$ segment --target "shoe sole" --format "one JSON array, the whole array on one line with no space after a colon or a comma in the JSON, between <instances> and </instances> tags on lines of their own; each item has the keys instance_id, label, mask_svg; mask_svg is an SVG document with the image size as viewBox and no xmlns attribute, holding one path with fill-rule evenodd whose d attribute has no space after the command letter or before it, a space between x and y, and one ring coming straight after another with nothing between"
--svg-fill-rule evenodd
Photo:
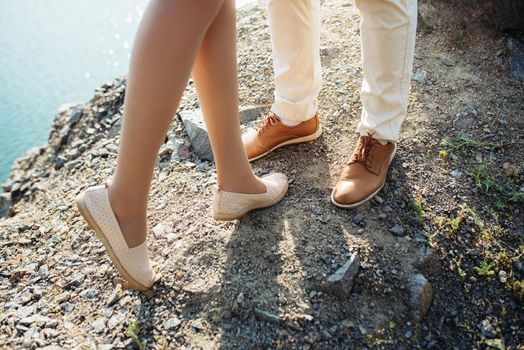
<instances>
[{"instance_id":1,"label":"shoe sole","mask_svg":"<svg viewBox=\"0 0 524 350\"><path fill-rule=\"evenodd\" d=\"M151 287L147 287L142 284L134 279L126 270L120 262L113 250L109 242L105 237L102 231L93 218L90 213L89 210L85 204L83 193L82 193L77 196L76 200L76 204L79 211L82 216L88 225L95 233L97 237L104 245L105 249L114 265L122 276L125 278L127 285L126 287L132 288L143 292L147 291L151 289Z\"/></svg>"},{"instance_id":2,"label":"shoe sole","mask_svg":"<svg viewBox=\"0 0 524 350\"><path fill-rule=\"evenodd\" d=\"M248 159L250 163L251 162L261 158L267 155L273 151L281 147L288 145L302 143L316 140L317 139L322 135L322 128L320 124L317 130L313 134L306 136L289 140L279 144L262 154L252 158Z\"/></svg>"},{"instance_id":3,"label":"shoe sole","mask_svg":"<svg viewBox=\"0 0 524 350\"><path fill-rule=\"evenodd\" d=\"M253 210L266 208L274 205L278 203L283 199L287 192L290 184L286 184L285 190L283 192L279 197L272 201L263 205L253 205L239 212L235 213L213 213L213 218L218 221L231 221L235 220L240 219L248 213Z\"/></svg>"},{"instance_id":4,"label":"shoe sole","mask_svg":"<svg viewBox=\"0 0 524 350\"><path fill-rule=\"evenodd\" d=\"M348 209L354 208L359 206L370 200L376 195L377 195L384 186L385 184L385 180L384 183L374 192L370 195L364 199L358 202L349 204L342 204L337 202L334 198L334 194L335 190L333 188L333 190L330 197L331 202L336 206L341 208ZM395 147L391 156L390 161L388 168L392 161L396 153L397 149L397 145L395 143Z\"/></svg>"}]
</instances>

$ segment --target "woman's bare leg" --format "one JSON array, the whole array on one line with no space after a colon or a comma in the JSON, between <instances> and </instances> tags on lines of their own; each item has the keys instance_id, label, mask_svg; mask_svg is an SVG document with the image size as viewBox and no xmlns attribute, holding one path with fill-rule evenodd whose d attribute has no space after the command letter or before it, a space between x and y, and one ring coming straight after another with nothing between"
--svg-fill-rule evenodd
<instances>
[{"instance_id":1,"label":"woman's bare leg","mask_svg":"<svg viewBox=\"0 0 524 350\"><path fill-rule=\"evenodd\" d=\"M226 0L208 30L197 53L192 72L200 102L207 126L214 155L217 171L217 185L224 191L243 193L262 193L266 191L265 186L253 173L242 145L238 109L238 88L236 54L236 13L234 0Z\"/></svg>"},{"instance_id":2,"label":"woman's bare leg","mask_svg":"<svg viewBox=\"0 0 524 350\"><path fill-rule=\"evenodd\" d=\"M148 195L158 152L186 85L196 54L208 29L222 6L224 0L152 0L142 20L134 45L127 85L124 108L123 125L115 176L109 187L109 195L112 208L116 215L129 247L136 247L146 239L146 215Z\"/></svg>"}]
</instances>

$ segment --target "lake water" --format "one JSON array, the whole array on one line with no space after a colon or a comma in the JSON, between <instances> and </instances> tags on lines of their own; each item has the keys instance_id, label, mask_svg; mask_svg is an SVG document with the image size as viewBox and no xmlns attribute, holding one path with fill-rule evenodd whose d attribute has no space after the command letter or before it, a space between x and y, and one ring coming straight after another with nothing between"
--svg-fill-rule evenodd
<instances>
[{"instance_id":1,"label":"lake water","mask_svg":"<svg viewBox=\"0 0 524 350\"><path fill-rule=\"evenodd\" d=\"M6 180L14 160L24 154L29 148L46 143L52 120L59 106L65 103L87 101L92 95L94 89L103 83L127 72L130 52L139 20L148 1L143 0L0 0L0 183ZM237 0L238 8L254 0Z\"/></svg>"}]
</instances>

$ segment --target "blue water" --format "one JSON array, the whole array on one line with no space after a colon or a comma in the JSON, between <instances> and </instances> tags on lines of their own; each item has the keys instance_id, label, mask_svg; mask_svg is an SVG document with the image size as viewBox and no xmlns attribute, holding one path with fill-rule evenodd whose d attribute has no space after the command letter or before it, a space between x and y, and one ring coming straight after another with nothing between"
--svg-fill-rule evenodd
<instances>
[{"instance_id":1,"label":"blue water","mask_svg":"<svg viewBox=\"0 0 524 350\"><path fill-rule=\"evenodd\" d=\"M127 72L130 52L140 17L148 0L0 0L0 183L7 179L14 160L25 153L29 148L46 143L52 120L59 106L65 103L86 101L90 99L95 88L103 83ZM238 7L251 0L237 0Z\"/></svg>"}]
</instances>

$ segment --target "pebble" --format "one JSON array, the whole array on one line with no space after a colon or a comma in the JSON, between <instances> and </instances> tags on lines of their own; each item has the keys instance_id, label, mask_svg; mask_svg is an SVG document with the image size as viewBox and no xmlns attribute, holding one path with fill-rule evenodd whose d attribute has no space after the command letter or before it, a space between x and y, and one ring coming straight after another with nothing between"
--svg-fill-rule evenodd
<instances>
[{"instance_id":1,"label":"pebble","mask_svg":"<svg viewBox=\"0 0 524 350\"><path fill-rule=\"evenodd\" d=\"M168 330L170 329L177 328L181 323L181 322L177 317L174 317L170 318L164 322L164 329Z\"/></svg>"},{"instance_id":2,"label":"pebble","mask_svg":"<svg viewBox=\"0 0 524 350\"><path fill-rule=\"evenodd\" d=\"M500 270L498 275L499 277L499 281L502 283L506 283L507 279L507 275L506 271L502 270Z\"/></svg>"},{"instance_id":3,"label":"pebble","mask_svg":"<svg viewBox=\"0 0 524 350\"><path fill-rule=\"evenodd\" d=\"M417 81L418 83L422 84L426 84L427 82L427 72L424 70L417 70L417 71L413 73L411 80Z\"/></svg>"},{"instance_id":4,"label":"pebble","mask_svg":"<svg viewBox=\"0 0 524 350\"><path fill-rule=\"evenodd\" d=\"M91 323L92 328L95 333L102 333L106 327L106 320L103 318L99 318L97 319Z\"/></svg>"},{"instance_id":5,"label":"pebble","mask_svg":"<svg viewBox=\"0 0 524 350\"><path fill-rule=\"evenodd\" d=\"M86 289L79 293L80 297L81 297L85 299L95 299L98 295L98 291L94 289Z\"/></svg>"},{"instance_id":6,"label":"pebble","mask_svg":"<svg viewBox=\"0 0 524 350\"><path fill-rule=\"evenodd\" d=\"M18 319L22 319L26 318L34 313L36 309L36 305L32 304L34 305L23 306L17 309L15 313L15 315Z\"/></svg>"},{"instance_id":7,"label":"pebble","mask_svg":"<svg viewBox=\"0 0 524 350\"><path fill-rule=\"evenodd\" d=\"M394 226L389 229L389 233L390 232L395 236L396 236L400 237L405 235L405 231L403 227L401 225L397 224L394 225Z\"/></svg>"},{"instance_id":8,"label":"pebble","mask_svg":"<svg viewBox=\"0 0 524 350\"><path fill-rule=\"evenodd\" d=\"M84 281L85 277L85 276L83 273L79 272L73 275L67 284L65 288L69 288L78 286Z\"/></svg>"},{"instance_id":9,"label":"pebble","mask_svg":"<svg viewBox=\"0 0 524 350\"><path fill-rule=\"evenodd\" d=\"M483 335L488 338L493 338L497 336L497 333L495 329L487 319L485 319L479 323L477 327L478 327L482 334Z\"/></svg>"},{"instance_id":10,"label":"pebble","mask_svg":"<svg viewBox=\"0 0 524 350\"><path fill-rule=\"evenodd\" d=\"M275 323L281 323L283 320L280 316L270 312L257 308L255 308L254 311L256 316L260 319L268 322Z\"/></svg>"},{"instance_id":11,"label":"pebble","mask_svg":"<svg viewBox=\"0 0 524 350\"><path fill-rule=\"evenodd\" d=\"M455 178L455 180L459 181L461 178L462 173L461 172L457 170L454 170L450 172L450 175Z\"/></svg>"},{"instance_id":12,"label":"pebble","mask_svg":"<svg viewBox=\"0 0 524 350\"><path fill-rule=\"evenodd\" d=\"M37 273L38 273L39 277L46 279L49 275L49 271L48 266L44 264L40 266Z\"/></svg>"},{"instance_id":13,"label":"pebble","mask_svg":"<svg viewBox=\"0 0 524 350\"><path fill-rule=\"evenodd\" d=\"M117 284L113 290L110 296L106 302L107 307L111 306L118 301L120 297L120 293L122 289L122 285L121 284Z\"/></svg>"},{"instance_id":14,"label":"pebble","mask_svg":"<svg viewBox=\"0 0 524 350\"><path fill-rule=\"evenodd\" d=\"M166 238L171 234L173 233L174 227L174 223L171 221L163 221L156 225L153 229L153 232L156 238Z\"/></svg>"},{"instance_id":15,"label":"pebble","mask_svg":"<svg viewBox=\"0 0 524 350\"><path fill-rule=\"evenodd\" d=\"M443 60L442 58L442 63L447 66L450 67L454 67L456 64L454 60L448 58L444 58Z\"/></svg>"},{"instance_id":16,"label":"pebble","mask_svg":"<svg viewBox=\"0 0 524 350\"><path fill-rule=\"evenodd\" d=\"M364 219L364 216L361 214L359 213L355 215L353 219L356 224L360 224L363 223Z\"/></svg>"}]
</instances>

